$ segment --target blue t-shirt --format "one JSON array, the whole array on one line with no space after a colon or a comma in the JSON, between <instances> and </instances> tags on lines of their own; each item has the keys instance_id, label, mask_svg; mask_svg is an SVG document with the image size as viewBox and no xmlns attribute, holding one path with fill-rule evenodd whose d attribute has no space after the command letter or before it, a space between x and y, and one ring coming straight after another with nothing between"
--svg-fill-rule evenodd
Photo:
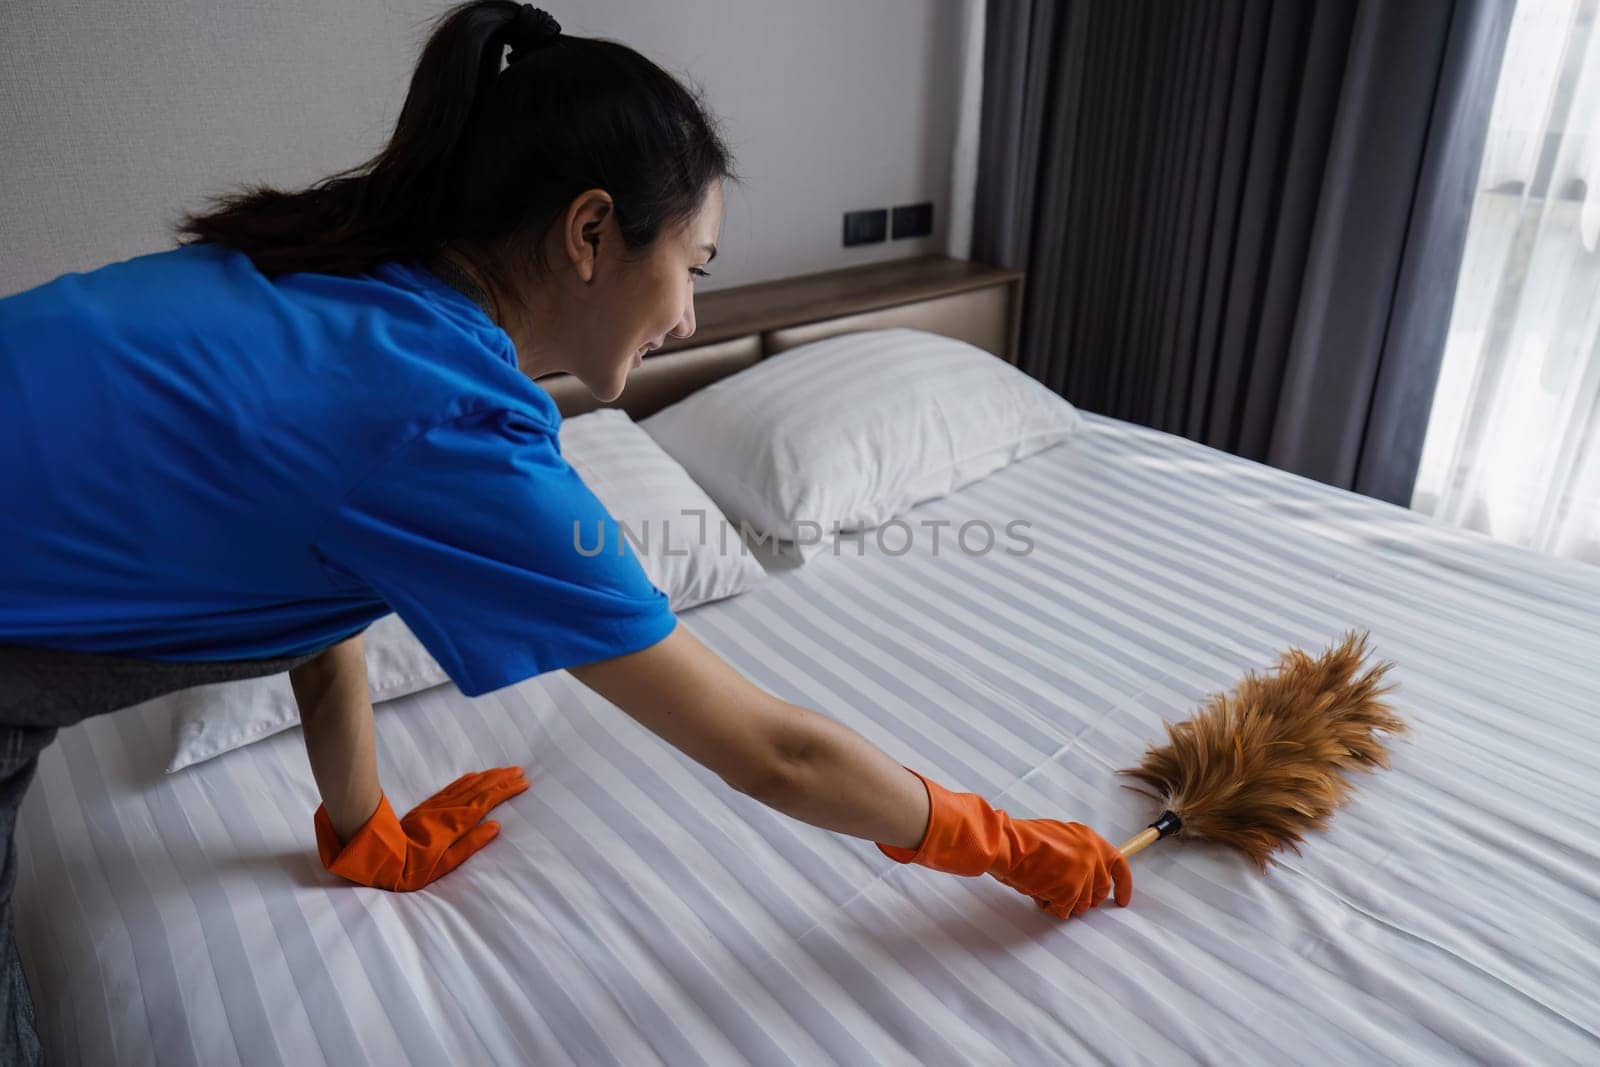
<instances>
[{"instance_id":1,"label":"blue t-shirt","mask_svg":"<svg viewBox=\"0 0 1600 1067\"><path fill-rule=\"evenodd\" d=\"M473 302L415 262L392 261L358 278L300 272L269 279L242 252L199 243L65 276L0 301L0 642L167 660L266 658L317 651L395 611L466 694L478 695L539 673L625 654L655 644L676 626L666 596L649 581L609 514L560 453L558 410L547 392L518 370L513 342ZM625 551L592 552L602 524L607 545L623 543Z\"/></svg>"}]
</instances>

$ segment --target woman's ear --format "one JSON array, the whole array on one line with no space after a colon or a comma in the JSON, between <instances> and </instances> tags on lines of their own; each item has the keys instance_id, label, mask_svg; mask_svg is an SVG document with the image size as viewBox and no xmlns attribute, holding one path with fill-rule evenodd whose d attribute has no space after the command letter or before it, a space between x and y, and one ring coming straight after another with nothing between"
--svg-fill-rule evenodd
<instances>
[{"instance_id":1,"label":"woman's ear","mask_svg":"<svg viewBox=\"0 0 1600 1067\"><path fill-rule=\"evenodd\" d=\"M567 212L565 231L565 251L581 281L587 284L593 281L598 268L600 235L612 213L612 198L603 190L592 188L574 199Z\"/></svg>"}]
</instances>

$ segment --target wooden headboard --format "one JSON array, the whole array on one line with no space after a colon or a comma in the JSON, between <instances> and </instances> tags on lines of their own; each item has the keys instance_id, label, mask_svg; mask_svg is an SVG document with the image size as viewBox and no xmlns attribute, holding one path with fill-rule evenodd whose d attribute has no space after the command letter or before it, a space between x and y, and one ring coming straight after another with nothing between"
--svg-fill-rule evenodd
<instances>
[{"instance_id":1,"label":"wooden headboard","mask_svg":"<svg viewBox=\"0 0 1600 1067\"><path fill-rule=\"evenodd\" d=\"M1015 364L1024 273L941 256L924 256L716 291L697 298L697 333L688 340L671 339L631 373L622 396L603 406L575 377L561 372L536 379L550 394L565 417L604 407L620 407L637 421L716 380L799 345L847 332L905 326L962 339Z\"/></svg>"}]
</instances>

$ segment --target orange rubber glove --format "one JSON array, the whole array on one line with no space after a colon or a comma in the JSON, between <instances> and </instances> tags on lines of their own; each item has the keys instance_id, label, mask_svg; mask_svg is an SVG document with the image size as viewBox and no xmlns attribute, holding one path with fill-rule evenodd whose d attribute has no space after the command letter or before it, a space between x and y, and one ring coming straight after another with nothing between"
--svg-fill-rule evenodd
<instances>
[{"instance_id":1,"label":"orange rubber glove","mask_svg":"<svg viewBox=\"0 0 1600 1067\"><path fill-rule=\"evenodd\" d=\"M973 793L954 793L912 770L927 788L931 808L929 825L922 843L915 851L877 843L879 850L899 863L916 863L942 872L971 876L988 873L1004 884L1034 898L1038 905L1060 918L1070 918L1100 904L1115 883L1117 904L1125 907L1132 899L1132 878L1128 862L1118 849L1085 825L1046 819L1014 820Z\"/></svg>"},{"instance_id":2,"label":"orange rubber glove","mask_svg":"<svg viewBox=\"0 0 1600 1067\"><path fill-rule=\"evenodd\" d=\"M314 818L319 853L325 869L356 883L393 891L416 891L453 870L497 835L500 824L482 819L496 805L528 789L528 783L519 766L467 773L413 809L402 819L397 819L384 793L375 812L347 842L341 842L323 805L319 805Z\"/></svg>"}]
</instances>

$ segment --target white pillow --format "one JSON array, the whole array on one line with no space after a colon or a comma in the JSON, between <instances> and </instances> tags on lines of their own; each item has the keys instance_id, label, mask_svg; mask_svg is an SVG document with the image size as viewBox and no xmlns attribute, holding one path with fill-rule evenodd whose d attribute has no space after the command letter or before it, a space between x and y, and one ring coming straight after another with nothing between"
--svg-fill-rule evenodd
<instances>
[{"instance_id":1,"label":"white pillow","mask_svg":"<svg viewBox=\"0 0 1600 1067\"><path fill-rule=\"evenodd\" d=\"M174 752L165 771L170 774L299 724L298 708L287 671L274 675L191 687L156 699L153 703L168 702L173 726ZM448 682L448 676L396 614L390 613L373 622L363 634L370 696L373 705Z\"/></svg>"},{"instance_id":2,"label":"white pillow","mask_svg":"<svg viewBox=\"0 0 1600 1067\"><path fill-rule=\"evenodd\" d=\"M668 596L674 612L743 592L766 576L766 570L738 539L736 530L688 474L620 409L603 409L564 420L559 431L562 453L617 522L635 538L630 542L648 578ZM275 675L200 686L157 698L171 706L175 751L166 770L171 773L299 724L298 708L287 672ZM396 614L391 613L374 622L366 631L364 643L372 703L379 703L448 682L449 677Z\"/></svg>"},{"instance_id":3,"label":"white pillow","mask_svg":"<svg viewBox=\"0 0 1600 1067\"><path fill-rule=\"evenodd\" d=\"M787 350L707 386L638 424L684 467L734 521L788 544L805 560L821 549L833 531L871 530L921 502L943 496L1076 433L1084 420L1068 401L998 357L965 342L915 329L897 328L843 334Z\"/></svg>"},{"instance_id":4,"label":"white pillow","mask_svg":"<svg viewBox=\"0 0 1600 1067\"><path fill-rule=\"evenodd\" d=\"M690 475L621 409L603 408L562 421L561 438L563 455L631 538L630 543L648 578L667 595L675 612L744 592L767 575L765 569L738 539L738 530Z\"/></svg>"}]
</instances>

